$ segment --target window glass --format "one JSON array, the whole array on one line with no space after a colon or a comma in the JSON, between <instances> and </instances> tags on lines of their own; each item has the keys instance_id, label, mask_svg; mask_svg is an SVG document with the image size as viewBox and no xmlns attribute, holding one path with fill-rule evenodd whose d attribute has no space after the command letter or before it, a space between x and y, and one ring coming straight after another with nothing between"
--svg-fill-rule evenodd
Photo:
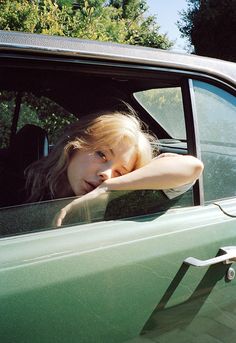
<instances>
[{"instance_id":1,"label":"window glass","mask_svg":"<svg viewBox=\"0 0 236 343\"><path fill-rule=\"evenodd\" d=\"M19 92L2 90L0 93L0 149L9 147L11 128L14 114L18 116L17 127L17 131L27 124L33 124L45 129L48 135L50 144L54 144L62 128L69 124L77 119L74 115L70 113L49 98L43 96L39 97L27 92L17 93ZM17 109L16 101L18 95L20 107L19 105L19 113L16 113Z\"/></svg>"},{"instance_id":2,"label":"window glass","mask_svg":"<svg viewBox=\"0 0 236 343\"><path fill-rule=\"evenodd\" d=\"M236 129L236 101L234 96L219 88L199 81L193 81L196 105L199 127L199 133L202 157L205 167L203 178L204 182L205 200L208 201L236 195Z\"/></svg>"},{"instance_id":3,"label":"window glass","mask_svg":"<svg viewBox=\"0 0 236 343\"><path fill-rule=\"evenodd\" d=\"M45 129L48 135L50 144L55 144L56 140L60 133L61 129L78 119L74 115L70 113L49 98L43 96L37 97L31 93L23 93L22 95L18 125L18 130L26 124L32 124L37 125Z\"/></svg>"},{"instance_id":4,"label":"window glass","mask_svg":"<svg viewBox=\"0 0 236 343\"><path fill-rule=\"evenodd\" d=\"M98 199L84 203L74 213L70 213L63 222L63 225L78 225L99 221L134 217L157 213L160 215L164 211L171 207L180 207L192 205L192 189L183 195L171 200L166 197L162 191L151 191L117 192L113 192L106 197L101 197ZM0 155L0 207L0 234L2 236L34 231L50 229L54 226L53 218L71 199L62 199L23 205L13 206L12 197L16 197L16 189L24 187L24 177L23 170L19 173L17 170L17 177L15 182L16 171L15 164L8 165L8 160L2 159ZM2 133L7 137L4 141L4 146L8 146L13 117L16 116L16 111L19 117L17 121L17 131L27 124L33 124L45 129L48 134L50 145L56 142L61 129L77 119L70 113L53 101L46 97L42 96L37 96L30 92L14 92L4 91L2 94L2 100L0 105L5 111L5 115L1 117L3 125ZM174 137L178 137L185 138L184 114L183 114L180 88L159 90L158 96L163 105L159 105L159 111L155 113L166 113L161 115L161 122L167 131L169 130ZM181 148L181 153L187 152L186 146L182 147L178 141L170 139L168 145L168 152L176 152ZM177 130L174 131L177 125L174 125L174 109L178 103L179 108L176 112L181 119L177 121L182 123ZM140 98L155 98L155 90L150 90L150 92L145 90ZM21 204L21 194L19 191L19 196L14 204ZM9 185L11 185L11 192L9 192ZM173 100L175 105L171 106Z\"/></svg>"},{"instance_id":5,"label":"window glass","mask_svg":"<svg viewBox=\"0 0 236 343\"><path fill-rule=\"evenodd\" d=\"M186 133L183 107L181 91L181 87L176 87L172 88L152 89L134 93L134 95L137 100L145 109L165 130L170 136L176 139L186 139Z\"/></svg>"},{"instance_id":6,"label":"window glass","mask_svg":"<svg viewBox=\"0 0 236 343\"><path fill-rule=\"evenodd\" d=\"M73 121L78 120L75 116L67 111L52 100L44 96L38 97L29 92L22 92L2 90L0 93L0 207L3 207L20 204L25 201L25 170L29 165L48 153L48 146L46 137L43 141L42 133L44 128L49 139L49 144L53 145L56 141L62 129ZM35 124L37 128L27 126L24 134L20 133L16 136L17 132L28 124ZM41 138L34 132L40 132Z\"/></svg>"},{"instance_id":7,"label":"window glass","mask_svg":"<svg viewBox=\"0 0 236 343\"><path fill-rule=\"evenodd\" d=\"M2 91L0 91L0 149L9 147L8 146L10 141L10 135L12 122L16 103L16 92Z\"/></svg>"},{"instance_id":8,"label":"window glass","mask_svg":"<svg viewBox=\"0 0 236 343\"><path fill-rule=\"evenodd\" d=\"M80 225L90 223L107 220L121 219L150 214L161 215L168 209L174 207L180 207L192 205L192 189L182 195L170 200L166 197L162 191L144 190L130 192L120 191L114 191L101 195L95 199L84 201L71 212L68 213L63 221L62 226ZM61 199L9 207L4 208L0 208L0 237L51 229L55 227L55 219L60 210L76 198Z\"/></svg>"}]
</instances>

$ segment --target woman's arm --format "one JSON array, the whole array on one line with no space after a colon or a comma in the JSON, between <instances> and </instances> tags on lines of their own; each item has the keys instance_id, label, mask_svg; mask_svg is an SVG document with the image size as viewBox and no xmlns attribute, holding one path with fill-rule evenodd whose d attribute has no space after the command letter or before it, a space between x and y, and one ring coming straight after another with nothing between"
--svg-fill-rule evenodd
<instances>
[{"instance_id":1,"label":"woman's arm","mask_svg":"<svg viewBox=\"0 0 236 343\"><path fill-rule=\"evenodd\" d=\"M138 169L119 177L109 179L103 182L98 188L103 188L107 191L118 190L132 190L151 189L160 190L178 187L189 183L193 183L201 174L203 170L203 165L201 161L192 156L186 156L174 154L167 154L169 153L160 155L152 160L150 163Z\"/></svg>"},{"instance_id":2,"label":"woman's arm","mask_svg":"<svg viewBox=\"0 0 236 343\"><path fill-rule=\"evenodd\" d=\"M100 195L113 190L142 190L147 189L162 190L174 188L182 186L186 184L193 183L201 174L203 170L203 165L201 161L192 156L186 156L166 153L158 156L159 157L153 159L150 163L142 167L127 174L114 178L108 179L92 191L81 197L74 200L60 211L54 220L54 223L57 227L62 225L63 220L67 214L85 201L94 199Z\"/></svg>"}]
</instances>

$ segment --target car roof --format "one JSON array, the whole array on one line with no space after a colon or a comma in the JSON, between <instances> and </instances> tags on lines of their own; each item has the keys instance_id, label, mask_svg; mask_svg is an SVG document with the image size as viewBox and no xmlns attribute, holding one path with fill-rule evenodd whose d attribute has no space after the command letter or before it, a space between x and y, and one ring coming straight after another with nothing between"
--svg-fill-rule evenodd
<instances>
[{"instance_id":1,"label":"car roof","mask_svg":"<svg viewBox=\"0 0 236 343\"><path fill-rule=\"evenodd\" d=\"M135 64L143 64L153 66L157 66L162 68L166 67L174 69L178 69L207 74L222 79L229 81L233 85L235 85L236 75L236 63L206 57L202 57L190 54L181 53L165 50L107 42L104 42L65 37L26 33L21 32L3 31L0 30L0 53L3 51L16 51L26 53L34 53L66 57L98 59L108 61L117 61Z\"/></svg>"}]
</instances>

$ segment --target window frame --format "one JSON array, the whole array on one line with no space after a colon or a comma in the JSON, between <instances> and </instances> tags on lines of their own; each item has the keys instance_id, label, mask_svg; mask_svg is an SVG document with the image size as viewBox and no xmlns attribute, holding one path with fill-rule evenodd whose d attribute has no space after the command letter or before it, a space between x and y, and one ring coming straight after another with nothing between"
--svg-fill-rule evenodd
<instances>
[{"instance_id":1,"label":"window frame","mask_svg":"<svg viewBox=\"0 0 236 343\"><path fill-rule=\"evenodd\" d=\"M0 60L3 60L5 65L9 67L13 65L14 67L28 69L33 67L42 70L64 71L73 70L92 75L105 75L111 77L119 78L121 82L124 77L131 79L145 79L160 80L158 79L168 80L173 84L175 83L181 87L186 129L188 152L201 159L199 144L199 139L196 116L196 110L195 106L191 80L192 78L204 81L210 83L216 83L221 85L221 88L226 88L232 92L233 87L223 81L209 75L204 75L200 72L191 71L165 67L144 65L140 64L133 64L118 62L114 62L98 60L90 60L83 58L75 58L48 56L27 56L20 54L13 56L8 53L1 55ZM193 206L204 205L204 190L201 178L193 187ZM145 113L145 111L136 101L135 106L142 114L142 119L148 123L154 132L156 131L157 123L149 114ZM130 99L132 105L134 99Z\"/></svg>"},{"instance_id":2,"label":"window frame","mask_svg":"<svg viewBox=\"0 0 236 343\"><path fill-rule=\"evenodd\" d=\"M195 95L193 81L200 81L212 86L216 87L220 90L222 90L226 92L235 97L236 97L236 89L234 89L230 86L223 83L219 82L219 80L215 81L210 80L201 78L195 78L193 79L189 79L189 85L191 101L192 102L193 116L195 123L194 127L195 129L195 136L197 139L196 144L196 148L197 146L199 151L198 155L201 160L201 152L200 135L198 125L197 107L195 97L196 99L196 93ZM199 183L200 199L200 204L203 205L208 205L219 201L223 201L227 199L233 199L236 197L234 196L227 196L217 199L211 200L207 200L206 202L204 195L204 189L203 176L201 176L197 182Z\"/></svg>"}]
</instances>

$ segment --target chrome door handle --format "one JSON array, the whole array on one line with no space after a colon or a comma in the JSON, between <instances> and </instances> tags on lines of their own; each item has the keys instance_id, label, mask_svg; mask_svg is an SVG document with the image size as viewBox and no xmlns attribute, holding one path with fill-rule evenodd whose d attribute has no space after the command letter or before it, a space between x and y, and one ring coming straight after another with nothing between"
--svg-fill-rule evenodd
<instances>
[{"instance_id":1,"label":"chrome door handle","mask_svg":"<svg viewBox=\"0 0 236 343\"><path fill-rule=\"evenodd\" d=\"M230 264L234 262L236 262L236 246L227 246L229 247L224 247L220 248L220 250L222 253L222 254L216 257L206 260L201 260L193 257L189 257L184 260L184 263L195 267L204 267L213 265L219 263L223 262L225 264Z\"/></svg>"}]
</instances>

